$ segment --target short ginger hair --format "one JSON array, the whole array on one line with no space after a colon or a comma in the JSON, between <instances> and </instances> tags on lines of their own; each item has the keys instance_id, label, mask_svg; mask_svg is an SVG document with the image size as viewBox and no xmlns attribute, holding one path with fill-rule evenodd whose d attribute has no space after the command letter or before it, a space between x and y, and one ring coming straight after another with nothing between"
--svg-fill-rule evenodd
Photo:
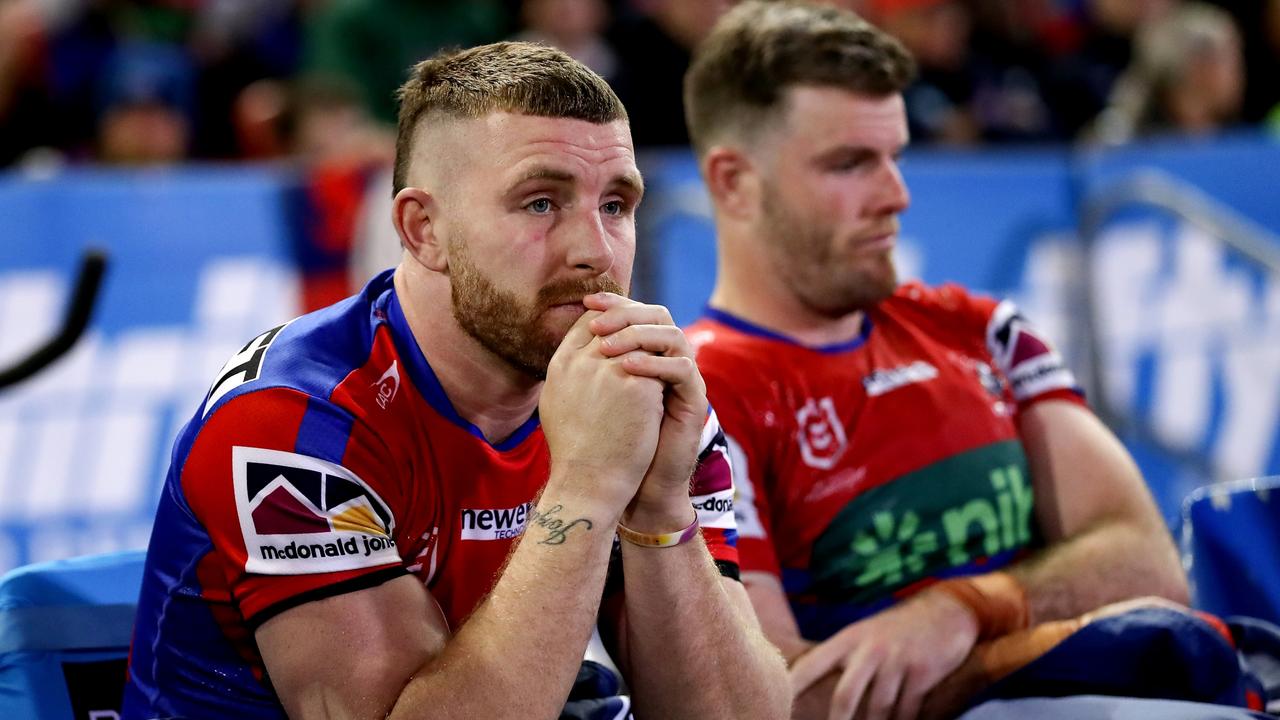
<instances>
[{"instance_id":1,"label":"short ginger hair","mask_svg":"<svg viewBox=\"0 0 1280 720\"><path fill-rule=\"evenodd\" d=\"M877 98L900 93L916 76L916 61L899 41L849 11L792 1L749 0L726 13L696 51L684 81L686 120L693 145L699 156L728 136L740 141L750 140L758 130L781 114L787 90L795 86L834 87Z\"/></svg>"},{"instance_id":2,"label":"short ginger hair","mask_svg":"<svg viewBox=\"0 0 1280 720\"><path fill-rule=\"evenodd\" d=\"M578 119L600 124L627 119L626 111L615 93L599 75L561 51L544 45L522 42L500 42L466 49L444 51L413 66L409 78L398 90L399 111L392 193L397 193L406 186L414 136L421 122L429 122L433 116L475 119L497 111L537 116Z\"/></svg>"}]
</instances>

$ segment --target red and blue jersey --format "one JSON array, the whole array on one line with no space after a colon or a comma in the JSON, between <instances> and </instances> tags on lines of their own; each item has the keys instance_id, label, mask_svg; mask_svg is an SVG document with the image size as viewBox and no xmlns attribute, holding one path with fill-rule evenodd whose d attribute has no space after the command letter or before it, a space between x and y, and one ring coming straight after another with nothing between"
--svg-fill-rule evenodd
<instances>
[{"instance_id":1,"label":"red and blue jersey","mask_svg":"<svg viewBox=\"0 0 1280 720\"><path fill-rule=\"evenodd\" d=\"M803 636L818 641L942 577L985 572L1009 563L1038 543L1031 480L1016 424L1019 411L1048 397L1084 401L1061 357L1010 304L973 296L953 285L935 289L910 283L866 313L860 337L831 347L807 347L714 308L687 330L709 393L726 433L739 489L736 506L743 571L770 572L781 579Z\"/></svg>"},{"instance_id":2,"label":"red and blue jersey","mask_svg":"<svg viewBox=\"0 0 1280 720\"><path fill-rule=\"evenodd\" d=\"M135 626L124 712L126 718L186 717L283 718L284 714L254 641L254 629L274 615L305 602L374 586L408 573L422 580L455 633L493 586L549 474L550 457L536 414L504 441L494 445L454 409L409 328L388 272L374 279L361 294L267 332L250 341L222 368L205 401L177 438L156 517ZM737 574L737 556L730 472L722 433L710 415L691 492L711 555L726 574Z\"/></svg>"}]
</instances>

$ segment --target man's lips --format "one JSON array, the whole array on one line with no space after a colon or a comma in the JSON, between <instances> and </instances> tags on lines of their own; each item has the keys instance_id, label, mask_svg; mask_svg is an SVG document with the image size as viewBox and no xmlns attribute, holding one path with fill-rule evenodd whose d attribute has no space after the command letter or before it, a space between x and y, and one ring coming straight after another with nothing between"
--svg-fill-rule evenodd
<instances>
[{"instance_id":1,"label":"man's lips","mask_svg":"<svg viewBox=\"0 0 1280 720\"><path fill-rule=\"evenodd\" d=\"M890 251L896 246L897 238L897 231L890 231L888 232L867 237L858 241L856 244L857 250L870 251Z\"/></svg>"}]
</instances>

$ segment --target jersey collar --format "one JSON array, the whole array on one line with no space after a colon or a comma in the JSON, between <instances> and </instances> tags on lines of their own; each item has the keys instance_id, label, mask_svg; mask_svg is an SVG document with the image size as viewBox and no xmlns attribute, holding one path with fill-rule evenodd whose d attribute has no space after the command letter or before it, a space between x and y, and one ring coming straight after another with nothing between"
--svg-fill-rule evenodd
<instances>
[{"instance_id":1,"label":"jersey collar","mask_svg":"<svg viewBox=\"0 0 1280 720\"><path fill-rule=\"evenodd\" d=\"M394 286L390 286L378 299L376 306L383 309L398 353L405 362L410 377L425 400L439 415L489 444L495 451L504 452L516 448L536 430L540 425L537 411L506 439L496 444L489 442L480 429L457 412L414 337L399 301Z\"/></svg>"},{"instance_id":2,"label":"jersey collar","mask_svg":"<svg viewBox=\"0 0 1280 720\"><path fill-rule=\"evenodd\" d=\"M708 306L704 310L704 317L743 333L754 336L777 341L808 350L824 354L835 354L847 352L860 348L868 339L872 330L873 323L869 314L864 313L862 326L857 336L850 340L829 345L813 346L804 344L790 337L759 326L723 310Z\"/></svg>"}]
</instances>

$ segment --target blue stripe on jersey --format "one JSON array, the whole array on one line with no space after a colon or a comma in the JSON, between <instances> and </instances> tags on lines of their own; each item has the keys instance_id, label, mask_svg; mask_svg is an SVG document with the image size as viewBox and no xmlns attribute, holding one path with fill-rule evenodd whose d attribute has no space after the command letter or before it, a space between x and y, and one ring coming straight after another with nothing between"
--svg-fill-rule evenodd
<instances>
[{"instance_id":1,"label":"blue stripe on jersey","mask_svg":"<svg viewBox=\"0 0 1280 720\"><path fill-rule=\"evenodd\" d=\"M709 306L704 309L704 317L749 335L775 340L824 354L835 354L854 350L862 346L870 336L873 324L869 316L864 315L862 327L857 337L845 342L819 346L810 346L799 342L792 338L764 328L724 311Z\"/></svg>"},{"instance_id":2,"label":"blue stripe on jersey","mask_svg":"<svg viewBox=\"0 0 1280 720\"><path fill-rule=\"evenodd\" d=\"M539 419L536 411L508 438L496 445L489 442L480 429L460 415L455 409L419 347L408 324L393 287L377 300L379 306L385 304L388 321L399 356L405 360L409 375L422 396L434 410L447 420L486 442L497 451L504 452L515 448L528 438L539 425Z\"/></svg>"},{"instance_id":3,"label":"blue stripe on jersey","mask_svg":"<svg viewBox=\"0 0 1280 720\"><path fill-rule=\"evenodd\" d=\"M300 424L295 442L294 452L319 458L341 466L353 424L352 416L327 402L311 397Z\"/></svg>"},{"instance_id":4,"label":"blue stripe on jersey","mask_svg":"<svg viewBox=\"0 0 1280 720\"><path fill-rule=\"evenodd\" d=\"M894 605L903 599L900 595L888 595L865 605L850 605L837 602L829 603L793 600L789 603L802 636L809 640L819 641L830 637L848 625L866 618ZM1025 553L1026 548L1015 548L949 568L932 576L934 580L944 580L949 578L976 575L998 570L1011 564ZM782 579L784 590L790 595L805 595L813 592L813 576L808 570L797 568L782 568Z\"/></svg>"},{"instance_id":5,"label":"blue stripe on jersey","mask_svg":"<svg viewBox=\"0 0 1280 720\"><path fill-rule=\"evenodd\" d=\"M288 387L313 397L328 398L339 384L353 371L366 363L371 352L374 327L367 310L369 302L391 286L391 270L371 280L359 294L332 305L294 319L281 329L262 354L256 378L242 383L221 397L206 414L203 408L197 418L206 417L234 398L252 391L276 387Z\"/></svg>"}]
</instances>

